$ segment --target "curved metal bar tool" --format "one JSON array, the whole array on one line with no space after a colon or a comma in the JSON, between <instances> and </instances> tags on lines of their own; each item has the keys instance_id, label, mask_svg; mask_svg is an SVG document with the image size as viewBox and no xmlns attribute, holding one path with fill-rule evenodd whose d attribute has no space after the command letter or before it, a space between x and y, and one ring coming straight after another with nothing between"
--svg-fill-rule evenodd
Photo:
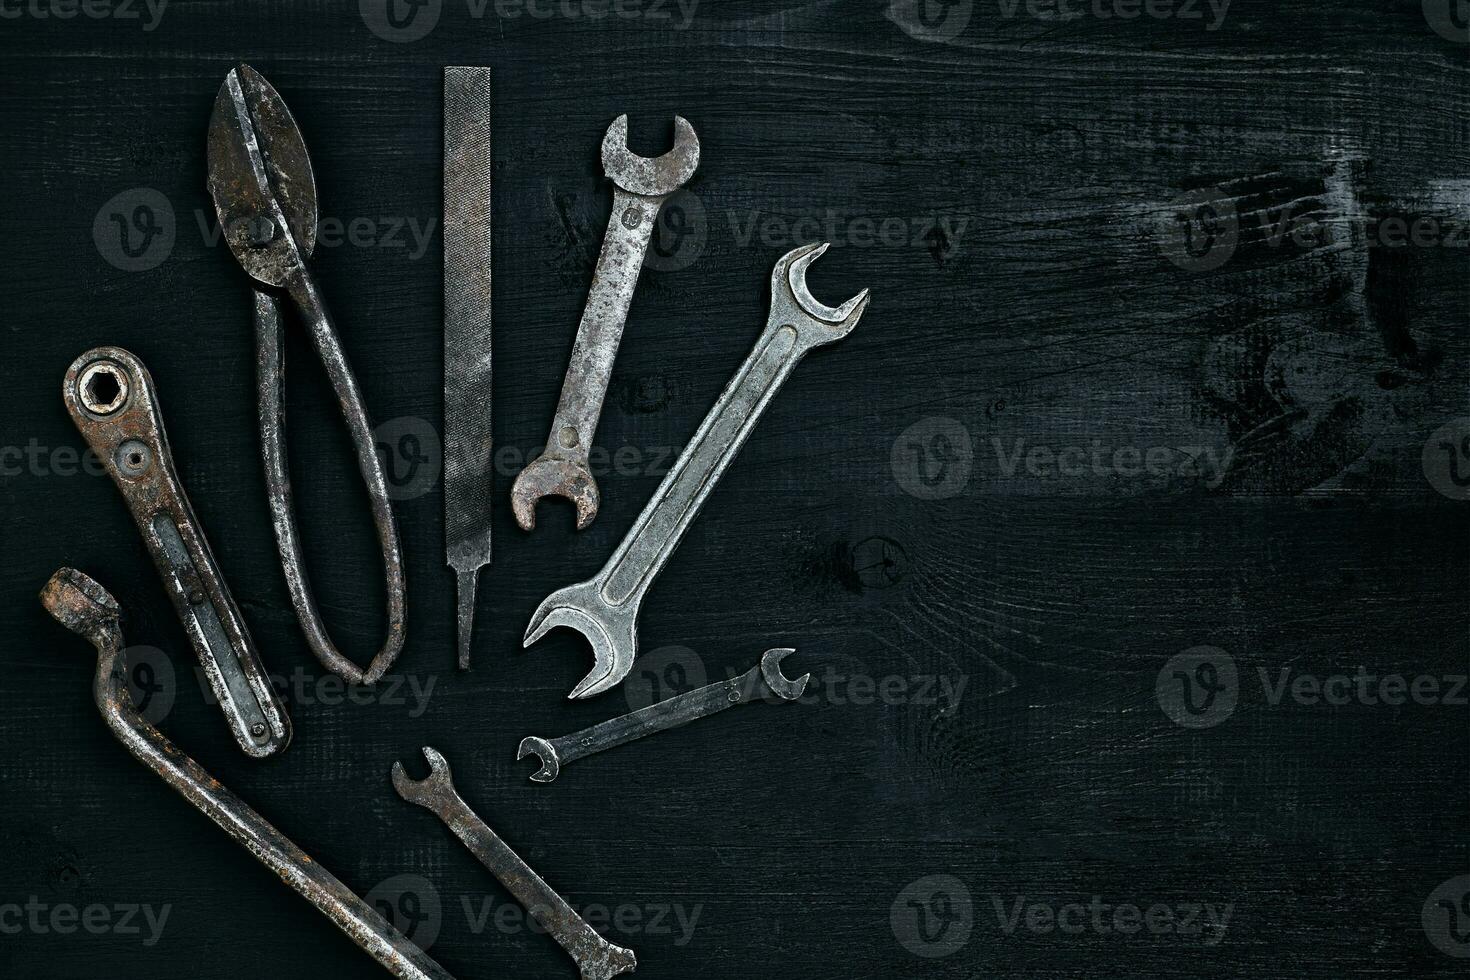
<instances>
[{"instance_id":1,"label":"curved metal bar tool","mask_svg":"<svg viewBox=\"0 0 1470 980\"><path fill-rule=\"evenodd\" d=\"M795 679L787 679L780 670L781 661L795 651L789 647L767 650L757 665L741 675L678 695L626 715L608 720L583 731L548 740L537 736L526 737L519 745L517 760L534 753L540 759L541 769L530 777L533 782L549 783L557 777L563 765L658 732L665 731L717 713L739 704L770 697L793 701L800 697L810 678L809 672Z\"/></svg>"},{"instance_id":2,"label":"curved metal bar tool","mask_svg":"<svg viewBox=\"0 0 1470 980\"><path fill-rule=\"evenodd\" d=\"M545 599L533 615L522 644L531 645L555 627L565 626L583 633L593 647L595 667L570 693L572 699L600 694L621 682L631 670L637 653L636 621L643 597L780 387L808 350L843 338L857 325L869 302L866 288L836 309L815 300L806 284L806 269L829 248L824 243L799 246L777 261L771 277L771 306L766 328L607 564L594 578L559 590Z\"/></svg>"},{"instance_id":3,"label":"curved metal bar tool","mask_svg":"<svg viewBox=\"0 0 1470 980\"><path fill-rule=\"evenodd\" d=\"M93 689L95 704L115 736L141 762L153 769L164 781L332 921L344 933L394 975L405 980L453 980L452 975L391 926L379 913L188 757L137 713L128 690L118 603L93 579L71 568L62 568L53 575L40 594L43 605L55 619L97 646L97 665Z\"/></svg>"},{"instance_id":4,"label":"curved metal bar tool","mask_svg":"<svg viewBox=\"0 0 1470 980\"><path fill-rule=\"evenodd\" d=\"M431 771L423 781L410 778L401 763L394 763L391 773L393 785L402 798L433 811L533 917L577 963L583 980L606 980L636 968L636 957L632 950L614 945L602 937L480 819L456 792L447 760L436 750L427 746L422 749Z\"/></svg>"},{"instance_id":5,"label":"curved metal bar tool","mask_svg":"<svg viewBox=\"0 0 1470 980\"><path fill-rule=\"evenodd\" d=\"M660 209L667 198L691 178L700 160L700 144L694 129L683 117L675 116L675 144L667 154L651 159L635 155L627 148L627 114L615 118L604 136L601 153L604 170L615 186L611 215L576 338L545 451L523 469L514 482L511 493L512 511L522 530L534 529L536 503L543 497L557 494L575 503L577 530L584 530L597 517L601 494L587 462L629 308Z\"/></svg>"},{"instance_id":6,"label":"curved metal bar tool","mask_svg":"<svg viewBox=\"0 0 1470 980\"><path fill-rule=\"evenodd\" d=\"M281 97L264 78L245 64L229 71L216 99L208 130L208 182L224 238L236 260L257 284L285 293L304 321L335 393L351 437L368 496L383 559L387 607L387 635L365 671L338 651L321 620L304 566L292 502L285 444L281 297L257 288L254 305L257 345L259 421L273 527L291 599L310 649L322 664L351 683L372 684L390 668L405 642L405 583L399 540L381 463L357 383L323 299L306 263L316 238L317 204L313 172L300 131Z\"/></svg>"},{"instance_id":7,"label":"curved metal bar tool","mask_svg":"<svg viewBox=\"0 0 1470 980\"><path fill-rule=\"evenodd\" d=\"M151 375L134 355L117 347L101 347L85 352L70 365L63 383L63 399L75 425L101 460L125 500L237 743L251 757L264 758L284 750L291 740L292 726L263 666L243 618L219 570L202 529L175 470Z\"/></svg>"}]
</instances>

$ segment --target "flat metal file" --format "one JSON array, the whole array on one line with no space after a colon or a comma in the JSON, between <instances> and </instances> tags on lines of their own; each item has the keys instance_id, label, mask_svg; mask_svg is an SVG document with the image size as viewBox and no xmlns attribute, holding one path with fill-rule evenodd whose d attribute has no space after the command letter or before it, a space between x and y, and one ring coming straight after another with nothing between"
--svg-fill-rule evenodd
<instances>
[{"instance_id":1,"label":"flat metal file","mask_svg":"<svg viewBox=\"0 0 1470 980\"><path fill-rule=\"evenodd\" d=\"M492 423L491 114L491 69L475 67L445 67L444 76L443 270L444 274L444 472L446 561L456 575L458 666L469 669L479 569L491 563Z\"/></svg>"}]
</instances>

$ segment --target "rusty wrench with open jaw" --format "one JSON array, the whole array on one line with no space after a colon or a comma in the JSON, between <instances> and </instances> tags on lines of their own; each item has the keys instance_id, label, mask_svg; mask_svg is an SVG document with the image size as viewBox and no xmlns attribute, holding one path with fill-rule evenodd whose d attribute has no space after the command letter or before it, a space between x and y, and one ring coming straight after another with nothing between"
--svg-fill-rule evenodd
<instances>
[{"instance_id":1,"label":"rusty wrench with open jaw","mask_svg":"<svg viewBox=\"0 0 1470 980\"><path fill-rule=\"evenodd\" d=\"M71 364L63 383L63 400L72 419L121 492L187 634L214 695L240 748L252 758L264 758L285 750L293 734L289 718L261 662L251 635L216 563L207 540L177 474L152 377L139 358L119 347L98 347L84 353Z\"/></svg>"},{"instance_id":2,"label":"rusty wrench with open jaw","mask_svg":"<svg viewBox=\"0 0 1470 980\"><path fill-rule=\"evenodd\" d=\"M422 750L431 771L422 781L410 778L401 763L394 763L391 772L393 785L402 798L434 812L534 918L577 963L583 980L606 980L636 968L636 957L632 950L614 945L601 936L476 815L456 792L447 760L436 750L426 746Z\"/></svg>"},{"instance_id":3,"label":"rusty wrench with open jaw","mask_svg":"<svg viewBox=\"0 0 1470 980\"><path fill-rule=\"evenodd\" d=\"M354 684L374 684L391 666L404 644L406 606L403 561L385 477L359 387L307 261L315 243L318 215L314 176L301 133L280 95L259 73L242 64L229 72L216 98L208 130L208 180L223 236L235 259L256 283L254 314L257 338L258 412L272 523L290 596L307 643L323 666ZM383 561L387 610L387 636L365 670L339 652L326 632L306 575L293 507L284 432L283 292L301 315L332 386L353 443L359 470L365 483Z\"/></svg>"},{"instance_id":4,"label":"rusty wrench with open jaw","mask_svg":"<svg viewBox=\"0 0 1470 980\"><path fill-rule=\"evenodd\" d=\"M535 753L542 767L530 777L533 782L548 783L557 778L563 765L652 734L668 730L717 713L741 703L749 703L762 697L793 701L800 697L810 679L809 673L792 680L784 676L779 665L795 649L779 648L766 651L757 666L738 676L677 695L628 714L611 719L582 731L549 740L538 736L527 736L519 745L517 760Z\"/></svg>"},{"instance_id":5,"label":"rusty wrench with open jaw","mask_svg":"<svg viewBox=\"0 0 1470 980\"><path fill-rule=\"evenodd\" d=\"M836 309L814 299L806 284L806 270L829 246L824 243L799 246L777 261L771 279L771 307L766 328L607 564L594 578L559 590L546 598L532 616L522 643L531 645L555 627L564 626L581 631L593 647L595 667L571 692L570 698L584 698L607 691L628 676L637 654L636 622L642 599L770 402L802 357L811 349L843 338L855 327L869 303L866 288Z\"/></svg>"},{"instance_id":6,"label":"rusty wrench with open jaw","mask_svg":"<svg viewBox=\"0 0 1470 980\"><path fill-rule=\"evenodd\" d=\"M700 160L700 144L693 128L683 117L675 116L675 144L667 154L651 159L635 155L627 147L627 115L620 116L609 126L601 146L604 170L615 186L612 212L576 338L545 451L523 469L514 482L511 493L512 510L521 529L534 529L536 504L543 496L560 495L575 503L577 530L584 530L597 516L601 495L587 461L632 298L662 203L691 178Z\"/></svg>"},{"instance_id":7,"label":"rusty wrench with open jaw","mask_svg":"<svg viewBox=\"0 0 1470 980\"><path fill-rule=\"evenodd\" d=\"M40 592L43 605L58 622L92 642L98 653L93 687L94 701L110 729L136 759L153 769L163 780L333 922L348 937L400 980L453 980L452 975L391 926L378 912L210 775L138 714L128 689L119 607L113 596L93 579L71 568L59 569Z\"/></svg>"}]
</instances>

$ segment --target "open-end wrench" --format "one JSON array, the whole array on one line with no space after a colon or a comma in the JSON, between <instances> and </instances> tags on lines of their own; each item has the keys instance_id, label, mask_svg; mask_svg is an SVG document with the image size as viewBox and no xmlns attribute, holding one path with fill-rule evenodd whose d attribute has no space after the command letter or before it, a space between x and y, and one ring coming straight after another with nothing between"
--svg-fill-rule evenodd
<instances>
[{"instance_id":1,"label":"open-end wrench","mask_svg":"<svg viewBox=\"0 0 1470 980\"><path fill-rule=\"evenodd\" d=\"M175 746L136 711L128 687L118 602L93 579L71 568L61 568L49 579L41 593L42 604L59 623L93 643L98 653L93 686L94 701L110 729L135 758L155 771L165 782L321 912L348 937L400 980L454 980L450 974L386 921L378 912Z\"/></svg>"},{"instance_id":2,"label":"open-end wrench","mask_svg":"<svg viewBox=\"0 0 1470 980\"><path fill-rule=\"evenodd\" d=\"M811 295L806 282L806 269L828 249L828 243L802 245L778 259L771 278L771 308L766 328L612 557L594 578L556 591L544 600L532 616L523 641L527 647L556 627L565 626L581 631L593 647L595 667L570 693L572 699L603 693L623 680L631 669L637 653L636 621L643 597L773 397L802 357L812 348L841 339L854 328L868 306L868 289L835 308L821 304Z\"/></svg>"},{"instance_id":3,"label":"open-end wrench","mask_svg":"<svg viewBox=\"0 0 1470 980\"><path fill-rule=\"evenodd\" d=\"M130 352L116 347L98 347L84 353L71 364L63 383L63 400L73 420L121 492L194 649L212 691L240 748L252 758L264 758L285 750L291 738L291 723L264 667L240 611L225 582L176 471L152 377L142 362Z\"/></svg>"},{"instance_id":4,"label":"open-end wrench","mask_svg":"<svg viewBox=\"0 0 1470 980\"><path fill-rule=\"evenodd\" d=\"M606 980L636 968L634 951L611 944L589 926L570 906L484 823L456 793L449 766L442 754L429 746L422 749L431 771L423 781L410 778L400 762L392 766L392 782L400 797L434 812L534 918L577 963L583 980Z\"/></svg>"},{"instance_id":5,"label":"open-end wrench","mask_svg":"<svg viewBox=\"0 0 1470 980\"><path fill-rule=\"evenodd\" d=\"M541 762L541 769L529 778L536 783L548 783L557 777L562 765L652 734L681 726L740 704L771 696L788 701L799 699L810 678L809 673L793 680L785 677L780 668L781 661L795 651L789 648L766 650L757 666L736 677L677 695L629 714L608 720L583 731L548 740L537 736L526 737L519 745L517 760L536 753Z\"/></svg>"},{"instance_id":6,"label":"open-end wrench","mask_svg":"<svg viewBox=\"0 0 1470 980\"><path fill-rule=\"evenodd\" d=\"M615 184L612 211L545 450L516 477L511 492L512 511L521 529L534 528L536 503L544 496L559 495L575 503L578 531L588 527L597 515L601 494L587 462L627 315L660 208L666 199L690 179L700 162L700 144L693 128L683 117L675 116L675 139L672 151L653 159L636 156L627 147L627 114L617 117L606 131L601 150L605 173Z\"/></svg>"}]
</instances>

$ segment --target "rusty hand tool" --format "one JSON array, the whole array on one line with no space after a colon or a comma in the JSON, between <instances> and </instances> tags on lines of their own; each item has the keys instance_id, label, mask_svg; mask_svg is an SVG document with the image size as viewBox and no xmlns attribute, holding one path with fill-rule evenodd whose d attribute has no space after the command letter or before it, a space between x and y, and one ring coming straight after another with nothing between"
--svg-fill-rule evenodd
<instances>
[{"instance_id":1,"label":"rusty hand tool","mask_svg":"<svg viewBox=\"0 0 1470 980\"><path fill-rule=\"evenodd\" d=\"M405 638L404 572L397 531L373 435L356 380L308 264L317 232L317 199L312 169L300 131L279 94L256 71L242 64L228 73L216 99L208 130L208 182L224 238L236 260L255 282L289 297L308 329L345 419L367 490L382 556L386 582L387 636L365 671L336 650L320 617L303 563L292 500L285 443L282 338L283 309L278 293L257 289L254 300L257 353L259 419L272 522L291 599L309 646L322 665L352 683L371 684L383 675L397 657Z\"/></svg>"},{"instance_id":2,"label":"rusty hand tool","mask_svg":"<svg viewBox=\"0 0 1470 980\"><path fill-rule=\"evenodd\" d=\"M660 208L665 200L692 177L700 159L700 144L693 128L683 117L675 116L675 146L667 154L651 159L635 155L627 148L627 115L621 115L610 126L601 145L604 171L615 185L611 215L576 338L545 451L518 475L511 490L512 511L521 529L534 528L536 503L544 496L560 495L575 503L577 530L585 529L597 516L601 495L587 462L627 314Z\"/></svg>"},{"instance_id":3,"label":"rusty hand tool","mask_svg":"<svg viewBox=\"0 0 1470 980\"><path fill-rule=\"evenodd\" d=\"M284 750L291 740L291 723L262 665L249 631L216 563L204 533L178 477L150 372L133 354L119 348L101 347L85 352L70 365L63 383L63 400L73 420L123 495L237 743L250 757L263 758Z\"/></svg>"},{"instance_id":4,"label":"rusty hand tool","mask_svg":"<svg viewBox=\"0 0 1470 980\"><path fill-rule=\"evenodd\" d=\"M517 760L534 753L540 759L541 769L530 777L533 782L549 783L557 777L563 765L649 735L674 728L767 695L790 701L799 699L811 676L807 673L793 680L785 677L780 668L781 661L795 651L788 648L766 650L757 666L739 676L678 695L628 714L606 721L582 731L550 740L535 736L526 737L519 745Z\"/></svg>"},{"instance_id":5,"label":"rusty hand tool","mask_svg":"<svg viewBox=\"0 0 1470 980\"><path fill-rule=\"evenodd\" d=\"M559 590L545 599L532 616L523 641L527 647L556 627L566 626L582 632L593 648L595 667L570 693L572 699L603 693L623 680L631 669L637 652L636 621L643 597L774 396L801 358L812 348L841 339L855 327L869 303L866 289L835 309L821 304L811 295L806 282L807 267L827 250L826 243L800 246L778 259L771 278L771 307L766 328L607 564L594 578Z\"/></svg>"},{"instance_id":6,"label":"rusty hand tool","mask_svg":"<svg viewBox=\"0 0 1470 980\"><path fill-rule=\"evenodd\" d=\"M583 980L606 980L637 967L634 951L610 943L589 926L570 906L481 820L456 793L447 760L435 749L426 746L422 750L431 771L423 781L410 778L401 763L394 763L391 773L393 785L402 798L434 812L531 915L577 963Z\"/></svg>"},{"instance_id":7,"label":"rusty hand tool","mask_svg":"<svg viewBox=\"0 0 1470 980\"><path fill-rule=\"evenodd\" d=\"M405 980L453 980L451 975L390 925L375 910L188 757L137 713L128 690L118 603L101 585L75 569L60 568L41 591L41 602L57 621L95 644L98 658L93 690L95 703L113 733L137 759L154 770L163 780L331 920L344 933L394 975Z\"/></svg>"},{"instance_id":8,"label":"rusty hand tool","mask_svg":"<svg viewBox=\"0 0 1470 980\"><path fill-rule=\"evenodd\" d=\"M443 272L444 276L444 491L446 559L456 576L458 668L469 669L477 579L481 568L491 562L492 423L491 182L491 69L447 66L444 70Z\"/></svg>"}]
</instances>

